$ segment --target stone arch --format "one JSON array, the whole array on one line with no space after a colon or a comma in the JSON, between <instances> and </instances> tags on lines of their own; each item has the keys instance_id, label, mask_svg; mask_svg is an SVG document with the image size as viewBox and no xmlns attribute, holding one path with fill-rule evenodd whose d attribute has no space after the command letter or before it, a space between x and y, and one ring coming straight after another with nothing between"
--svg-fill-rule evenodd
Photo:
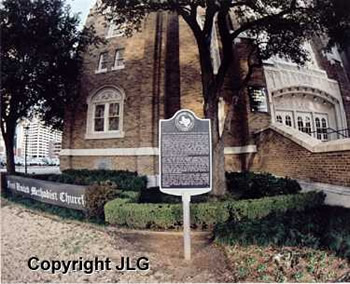
<instances>
[{"instance_id":1,"label":"stone arch","mask_svg":"<svg viewBox=\"0 0 350 284\"><path fill-rule=\"evenodd\" d=\"M101 101L106 100L114 100L112 99L119 100L125 100L125 93L123 89L119 87L112 85L105 85L90 93L86 100L87 104L88 104L94 101L101 100Z\"/></svg>"},{"instance_id":2,"label":"stone arch","mask_svg":"<svg viewBox=\"0 0 350 284\"><path fill-rule=\"evenodd\" d=\"M317 88L303 85L299 86L288 86L271 92L272 106L271 114L272 116L272 122L281 122L286 125L295 128L312 136L318 139L320 135L316 135L319 130L316 121L323 119L327 119L327 126L321 131L326 131L326 127L329 131L342 129L341 110L339 100L327 92ZM288 122L291 117L292 123Z\"/></svg>"}]
</instances>

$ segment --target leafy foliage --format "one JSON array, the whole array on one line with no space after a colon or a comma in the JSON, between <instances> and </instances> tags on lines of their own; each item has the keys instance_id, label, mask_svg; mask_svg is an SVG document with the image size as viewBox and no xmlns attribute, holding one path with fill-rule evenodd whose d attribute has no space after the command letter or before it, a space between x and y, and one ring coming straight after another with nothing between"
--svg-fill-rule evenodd
<instances>
[{"instance_id":1,"label":"leafy foliage","mask_svg":"<svg viewBox=\"0 0 350 284\"><path fill-rule=\"evenodd\" d=\"M308 59L308 55L303 46L305 41L317 35L329 34L331 42L343 42L349 39L350 16L350 7L347 0L321 0L307 1L285 0L264 0L260 1L244 0L237 1L225 0L218 1L206 0L161 1L155 0L138 0L132 1L102 0L101 10L105 12L108 6L109 17L113 18L117 24L126 24L127 35L131 35L134 30L140 30L142 21L149 13L157 11L176 11L186 22L192 30L197 41L200 53L211 44L211 31L217 14L217 21L224 53L224 59L221 66L217 79L226 73L227 67L226 57L231 58L227 51L233 40L245 33L249 36L258 49L259 59L267 59L274 55L277 55L288 58L297 63L302 64ZM197 23L197 14L204 14L204 22L202 27ZM207 60L205 64L210 66L201 66L202 70L212 70L211 62ZM235 19L231 25L227 24L228 14ZM214 75L214 85L216 79Z\"/></svg>"},{"instance_id":2,"label":"leafy foliage","mask_svg":"<svg viewBox=\"0 0 350 284\"><path fill-rule=\"evenodd\" d=\"M65 183L70 184L85 185L89 185L102 183L108 181L117 185L118 189L124 190L135 191L139 191L146 187L147 181L147 176L138 176L136 172L125 171L123 170L118 171L112 170L89 170L85 169L77 170L70 169L65 171L61 174L43 175L36 175L33 177L37 178L51 181Z\"/></svg>"},{"instance_id":3,"label":"leafy foliage","mask_svg":"<svg viewBox=\"0 0 350 284\"><path fill-rule=\"evenodd\" d=\"M3 119L17 119L29 116L35 112L41 115L52 125L58 126L63 118L63 111L65 104L70 104L77 94L79 69L81 65L81 52L87 44L95 43L99 41L93 34L93 29L78 30L79 19L77 15L72 16L69 7L64 5L64 0L4 0L1 6L1 21L2 41L1 58L2 66L1 70L2 84L1 90L2 94L2 109Z\"/></svg>"},{"instance_id":4,"label":"leafy foliage","mask_svg":"<svg viewBox=\"0 0 350 284\"><path fill-rule=\"evenodd\" d=\"M237 199L255 199L265 197L288 194L295 194L300 192L301 188L298 182L289 178L279 178L267 173L262 174L258 174L251 172L226 172L226 178L228 193L220 198L220 200ZM165 194L160 191L158 187L152 188L142 188L139 203L177 203L181 202L181 197ZM209 194L203 194L205 195L194 196L190 199L192 203L196 203L209 201L212 199Z\"/></svg>"},{"instance_id":5,"label":"leafy foliage","mask_svg":"<svg viewBox=\"0 0 350 284\"><path fill-rule=\"evenodd\" d=\"M323 248L331 250L344 257L350 258L350 209L325 206L317 207L303 211L288 210L282 214L276 212L258 220L255 219L245 220L241 222L230 222L218 225L215 230L215 237L218 242L231 245L241 245L245 246L250 245L269 246L267 245L309 247L315 249Z\"/></svg>"},{"instance_id":6,"label":"leafy foliage","mask_svg":"<svg viewBox=\"0 0 350 284\"><path fill-rule=\"evenodd\" d=\"M105 182L98 184L94 184L87 187L85 195L86 209L86 213L88 218L96 218L104 221L104 206L107 202L116 198L120 192L120 190L118 190L116 185L110 182Z\"/></svg>"},{"instance_id":7,"label":"leafy foliage","mask_svg":"<svg viewBox=\"0 0 350 284\"><path fill-rule=\"evenodd\" d=\"M154 187L152 188L143 188L140 193L140 197L138 201L140 203L166 203L170 204L179 203L181 202L181 196L176 196L162 193L159 188L160 187ZM205 202L209 200L209 194L202 194L204 195L192 196L191 198L191 202L194 203Z\"/></svg>"},{"instance_id":8,"label":"leafy foliage","mask_svg":"<svg viewBox=\"0 0 350 284\"><path fill-rule=\"evenodd\" d=\"M338 44L342 48L347 48L350 44L350 2L347 0L340 0L326 1L318 0L317 4L321 12L321 15L320 19L324 27L326 33L329 37L328 49L329 48L335 45L333 44Z\"/></svg>"},{"instance_id":9,"label":"leafy foliage","mask_svg":"<svg viewBox=\"0 0 350 284\"><path fill-rule=\"evenodd\" d=\"M253 220L263 218L273 212L285 212L290 209L301 210L308 208L312 208L323 203L324 197L322 193L309 192L300 194L282 196L270 197L254 200L231 201L196 203L191 205L191 223L193 227L206 229L211 228L216 224L228 221L240 221L246 219ZM166 204L162 203L152 204L140 204L131 200L118 198L109 202L105 206L105 217L107 223L141 229L152 228L172 229L177 228L182 225L182 204Z\"/></svg>"},{"instance_id":10,"label":"leafy foliage","mask_svg":"<svg viewBox=\"0 0 350 284\"><path fill-rule=\"evenodd\" d=\"M279 178L272 175L268 173L259 174L251 172L244 172L240 173L236 172L226 173L226 178L228 191L234 195L238 195L242 199L250 199L287 194L295 194L301 191L301 188L298 182L289 178Z\"/></svg>"},{"instance_id":11,"label":"leafy foliage","mask_svg":"<svg viewBox=\"0 0 350 284\"><path fill-rule=\"evenodd\" d=\"M47 124L56 128L62 128L64 108L68 106L73 107L78 95L79 85L79 73L82 62L82 52L87 44L97 44L102 42L100 38L94 36L94 28L87 28L82 31L78 30L79 19L77 15L71 15L69 7L64 5L64 0L3 0L0 7L0 27L2 35L0 55L1 59L1 115L0 126L5 141L7 153L7 168L10 173L14 173L13 150L13 143L16 124L22 119L31 117L35 114L41 117Z\"/></svg>"}]
</instances>

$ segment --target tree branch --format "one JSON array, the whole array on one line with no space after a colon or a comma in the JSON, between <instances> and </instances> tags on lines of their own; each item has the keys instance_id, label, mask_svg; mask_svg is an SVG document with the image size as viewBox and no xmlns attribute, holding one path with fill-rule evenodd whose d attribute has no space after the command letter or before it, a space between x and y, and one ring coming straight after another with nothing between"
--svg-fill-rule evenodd
<instances>
[{"instance_id":1,"label":"tree branch","mask_svg":"<svg viewBox=\"0 0 350 284\"><path fill-rule=\"evenodd\" d=\"M249 22L245 23L237 29L232 33L231 33L230 37L232 41L236 38L242 33L248 30L257 26L262 26L268 23L284 16L296 10L297 8L297 0L292 0L292 1L288 9L282 11L276 14L271 14Z\"/></svg>"},{"instance_id":2,"label":"tree branch","mask_svg":"<svg viewBox=\"0 0 350 284\"><path fill-rule=\"evenodd\" d=\"M202 36L202 32L196 18L196 10L194 13L193 9L197 10L197 6L193 5L191 7L190 11L189 11L185 9L181 6L179 5L175 7L175 9L179 15L181 15L185 21L190 27L193 32L194 35L197 40L198 41Z\"/></svg>"},{"instance_id":3,"label":"tree branch","mask_svg":"<svg viewBox=\"0 0 350 284\"><path fill-rule=\"evenodd\" d=\"M210 38L212 33L213 24L215 15L218 11L219 10L217 5L214 4L214 1L210 0L207 0L207 7L205 16L205 20L203 28L203 33L206 38Z\"/></svg>"},{"instance_id":4,"label":"tree branch","mask_svg":"<svg viewBox=\"0 0 350 284\"><path fill-rule=\"evenodd\" d=\"M228 69L232 61L233 56L232 52L232 42L230 38L230 35L227 24L227 17L229 9L228 6L226 9L219 12L218 15L218 24L219 32L222 44L223 56L220 67L219 68L218 73L216 76L216 89L218 90L222 87Z\"/></svg>"}]
</instances>

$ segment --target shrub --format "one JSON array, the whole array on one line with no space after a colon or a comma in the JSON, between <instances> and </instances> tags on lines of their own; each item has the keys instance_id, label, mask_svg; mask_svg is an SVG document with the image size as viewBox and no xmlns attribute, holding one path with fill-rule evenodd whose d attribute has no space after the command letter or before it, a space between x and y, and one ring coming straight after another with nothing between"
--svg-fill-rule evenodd
<instances>
[{"instance_id":1,"label":"shrub","mask_svg":"<svg viewBox=\"0 0 350 284\"><path fill-rule=\"evenodd\" d=\"M242 200L235 202L229 202L227 206L230 213L231 220L236 221L240 221L246 219L252 220L256 219L260 219L268 215L273 212L287 212L287 210L293 209L298 211L303 210L306 208L314 207L323 204L325 196L322 192L309 192L307 193L303 193L288 195L268 197L258 199Z\"/></svg>"},{"instance_id":2,"label":"shrub","mask_svg":"<svg viewBox=\"0 0 350 284\"><path fill-rule=\"evenodd\" d=\"M176 196L162 193L159 188L160 187L154 187L152 188L143 188L140 193L139 203L166 203L173 204L180 203L181 201L181 196Z\"/></svg>"},{"instance_id":3,"label":"shrub","mask_svg":"<svg viewBox=\"0 0 350 284\"><path fill-rule=\"evenodd\" d=\"M318 206L318 207L301 211L289 210L283 214L275 212L261 219L245 220L241 222L236 222L230 221L224 224L217 225L214 231L216 241L223 244L234 245L251 245L251 244L263 246L271 245L282 246L297 246L315 248L313 249L325 248L331 250L344 257L350 258L350 209L341 208L326 206Z\"/></svg>"},{"instance_id":4,"label":"shrub","mask_svg":"<svg viewBox=\"0 0 350 284\"><path fill-rule=\"evenodd\" d=\"M289 209L302 210L305 208L314 207L323 203L324 197L322 193L310 192L293 195L270 197L257 200L226 201L220 202L211 202L191 204L191 223L194 228L211 228L216 224L228 221L234 221L260 219L274 212L285 212ZM149 228L168 229L177 228L182 225L182 204L141 204L135 203L129 199L117 199L107 202L105 206L105 219L107 223L117 225L141 229Z\"/></svg>"},{"instance_id":5,"label":"shrub","mask_svg":"<svg viewBox=\"0 0 350 284\"><path fill-rule=\"evenodd\" d=\"M120 198L124 198L130 200L132 202L137 202L139 199L140 194L139 192L131 191L122 191L120 192L118 197Z\"/></svg>"},{"instance_id":6,"label":"shrub","mask_svg":"<svg viewBox=\"0 0 350 284\"><path fill-rule=\"evenodd\" d=\"M232 172L230 173L226 173L227 185L229 191L234 195L240 195L240 199L253 199L265 197L269 196L273 196L287 194L295 194L301 191L301 188L298 182L289 178L278 178L270 174L266 173L262 174L258 174L250 172L244 172L240 173Z\"/></svg>"},{"instance_id":7,"label":"shrub","mask_svg":"<svg viewBox=\"0 0 350 284\"><path fill-rule=\"evenodd\" d=\"M136 172L108 170L89 170L85 169L77 170L70 169L62 172L62 174L40 175L32 176L39 179L43 179L51 181L65 183L69 184L86 185L90 185L107 181L117 184L119 189L123 190L134 191L139 191L147 186L147 176L138 176Z\"/></svg>"},{"instance_id":8,"label":"shrub","mask_svg":"<svg viewBox=\"0 0 350 284\"><path fill-rule=\"evenodd\" d=\"M116 185L112 183L108 182L103 182L105 183L91 185L87 187L85 195L86 209L86 213L88 218L95 218L99 219L104 220L104 205L109 201L117 198L120 193L120 190L118 190Z\"/></svg>"},{"instance_id":9,"label":"shrub","mask_svg":"<svg viewBox=\"0 0 350 284\"><path fill-rule=\"evenodd\" d=\"M159 188L160 187L154 187L152 188L143 188L140 193L139 203L162 203L173 204L180 203L181 201L181 196L176 196L162 193ZM201 195L193 196L191 197L191 201L192 203L196 203L205 202L209 200L209 194L203 194Z\"/></svg>"}]
</instances>

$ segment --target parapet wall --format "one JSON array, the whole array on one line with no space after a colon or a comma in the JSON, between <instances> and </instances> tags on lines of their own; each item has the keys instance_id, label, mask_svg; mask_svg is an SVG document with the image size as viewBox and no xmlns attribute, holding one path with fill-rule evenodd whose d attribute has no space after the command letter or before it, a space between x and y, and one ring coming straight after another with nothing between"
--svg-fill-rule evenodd
<instances>
[{"instance_id":1,"label":"parapet wall","mask_svg":"<svg viewBox=\"0 0 350 284\"><path fill-rule=\"evenodd\" d=\"M269 172L275 175L281 176L285 176L306 181L316 182L346 186L350 186L350 139L343 139L327 142L321 142L309 136L294 129L278 125L273 125L268 128L256 134L257 153L251 155L247 158L247 162L249 170L259 172Z\"/></svg>"}]
</instances>

